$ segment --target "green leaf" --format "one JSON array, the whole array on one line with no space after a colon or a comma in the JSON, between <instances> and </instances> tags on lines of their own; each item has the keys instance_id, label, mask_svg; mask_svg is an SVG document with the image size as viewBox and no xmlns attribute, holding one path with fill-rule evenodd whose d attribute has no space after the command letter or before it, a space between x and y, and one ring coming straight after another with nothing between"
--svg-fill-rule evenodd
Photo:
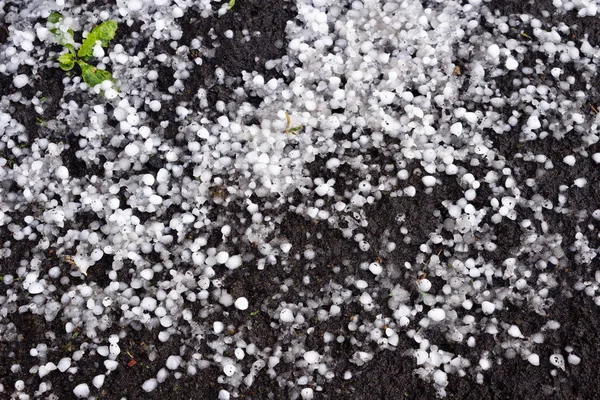
<instances>
[{"instance_id":1,"label":"green leaf","mask_svg":"<svg viewBox=\"0 0 600 400\"><path fill-rule=\"evenodd\" d=\"M77 61L82 70L82 76L84 81L91 87L93 87L101 83L106 80L114 81L112 75L109 71L99 69L82 61Z\"/></svg>"},{"instance_id":2,"label":"green leaf","mask_svg":"<svg viewBox=\"0 0 600 400\"><path fill-rule=\"evenodd\" d=\"M102 47L107 47L109 43L114 37L117 30L117 22L113 20L109 20L102 23L96 27L89 33L79 49L78 53L78 57L86 59L93 55L93 48L96 44L97 41L100 41Z\"/></svg>"},{"instance_id":3,"label":"green leaf","mask_svg":"<svg viewBox=\"0 0 600 400\"><path fill-rule=\"evenodd\" d=\"M228 4L228 8L231 9L233 8L236 2L236 0L229 0Z\"/></svg>"},{"instance_id":4,"label":"green leaf","mask_svg":"<svg viewBox=\"0 0 600 400\"><path fill-rule=\"evenodd\" d=\"M290 124L291 124L291 120L289 115L286 110L285 114L286 122L286 129L289 128Z\"/></svg>"},{"instance_id":5,"label":"green leaf","mask_svg":"<svg viewBox=\"0 0 600 400\"><path fill-rule=\"evenodd\" d=\"M297 127L288 128L288 131L291 132L296 132L301 130L304 128L301 126L295 126Z\"/></svg>"},{"instance_id":6,"label":"green leaf","mask_svg":"<svg viewBox=\"0 0 600 400\"><path fill-rule=\"evenodd\" d=\"M65 71L67 71L71 70L74 66L75 61L74 56L70 53L66 53L59 56L58 60L60 64L60 68Z\"/></svg>"},{"instance_id":7,"label":"green leaf","mask_svg":"<svg viewBox=\"0 0 600 400\"><path fill-rule=\"evenodd\" d=\"M49 16L47 20L49 22L53 24L55 24L59 22L63 17L61 14L56 12L52 12Z\"/></svg>"},{"instance_id":8,"label":"green leaf","mask_svg":"<svg viewBox=\"0 0 600 400\"><path fill-rule=\"evenodd\" d=\"M53 35L56 42L57 43L66 47L74 54L74 49L73 47L74 41L73 37L74 33L72 29L68 29L67 31L60 29L60 23L63 18L61 14L55 12L50 14L48 18L48 22L47 26L49 30Z\"/></svg>"}]
</instances>

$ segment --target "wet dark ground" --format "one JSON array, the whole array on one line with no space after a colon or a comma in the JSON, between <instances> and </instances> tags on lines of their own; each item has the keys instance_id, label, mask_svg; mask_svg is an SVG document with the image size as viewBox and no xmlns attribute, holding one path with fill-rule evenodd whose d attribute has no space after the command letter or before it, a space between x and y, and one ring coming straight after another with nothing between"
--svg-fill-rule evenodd
<instances>
[{"instance_id":1,"label":"wet dark ground","mask_svg":"<svg viewBox=\"0 0 600 400\"><path fill-rule=\"evenodd\" d=\"M503 310L503 319L517 322L525 334L534 332L550 318L561 323L561 328L548 334L545 343L536 347L542 365L535 367L520 359L505 360L484 373L484 384L478 384L470 377L460 378L450 374L447 390L448 399L498 400L521 399L573 399L588 400L600 398L600 313L590 297L581 292L559 290L552 296L555 300L545 317L513 306ZM285 21L294 19L294 7L281 0L270 1L267 13L264 0L240 0L233 11L220 18L203 19L189 12L182 20L184 42L213 28L218 36L233 26L238 38L242 29L264 33L241 47L224 46L217 49L215 58L206 60L186 83L190 89L174 96L170 105L164 103L157 121L168 119L176 106L183 103L210 115L211 109L202 110L191 100L199 87L207 87L211 105L219 99L233 106L235 101L226 88L209 80L215 67L222 66L230 76L239 76L240 71L258 71L268 79L278 74L277 70L265 70L264 61L285 55ZM268 268L261 272L236 270L224 281L231 294L246 293L245 288L253 288L250 303L264 306L249 322L247 314L231 312L231 324L244 327L248 338L264 346L276 340L268 313L277 307L269 298L287 278L299 283L308 272L313 281L305 290L319 292L320 287L331 280L343 282L344 276L361 273L351 269L334 272L334 265L356 265L377 256L377 244L367 254L353 249L339 231L288 212L281 223L283 235L299 250L312 246L327 268L306 269L303 263L292 263L284 268ZM130 329L121 346L125 350L118 358L121 366L107 377L103 388L91 392L100 399L117 399L124 395L131 399L215 399L221 386L216 379L222 372L216 367L201 370L194 376L170 377L152 393L143 392L141 384L163 367L168 356L179 353L183 338L173 337L165 344L158 340L157 331ZM0 341L0 381L9 392L17 379L24 379L27 388L36 388L43 381L52 381L52 391L62 399L73 399L72 389L79 382L89 382L104 367L93 362L78 362L79 370L74 376L55 371L44 380L28 370L40 362L28 354L31 347L43 341L51 348L47 358L54 360L69 356L86 341L82 335L66 335L59 317L49 324L39 315L14 312L8 318L17 333L12 340ZM436 396L432 387L414 374L415 360L402 354L414 344L402 335L397 351L377 351L375 358L363 367L348 364L353 346L335 343L333 353L339 355L335 379L322 382L323 391L316 393L316 399L431 399ZM385 199L376 207L366 210L371 227L385 226L402 210L409 210L405 225L416 243L420 243L444 216L432 217L440 209L442 200L463 197L458 183L449 178L442 190L411 200ZM508 1L492 1L487 5L501 15L528 13L555 25L558 20L577 27L576 35L587 33L593 45L600 44L600 24L597 18L578 18L572 13L543 17L541 9L552 9L550 1ZM582 165L583 171L570 169L545 178L543 187L548 197L556 197L559 184L578 175L591 176L595 184L588 185L590 192L571 195L573 206L589 210L600 208L596 173L593 165ZM51 120L56 113L63 88L61 70L41 69L28 97L37 91L55 94L46 100L52 104L43 119ZM250 388L241 385L240 399L289 399L290 391L263 372ZM534 173L515 155L518 136L494 137L494 144L522 180ZM581 358L581 363L551 377L548 356L570 344ZM348 334L347 319L362 310L348 309L343 319L321 322L313 336L305 339L318 351L325 331ZM593 278L589 271L576 269L572 255L567 254L569 265L556 267L560 288L570 288L584 275ZM536 154L546 154L559 160L574 147L572 143L547 140L528 144ZM521 229L510 221L498 229L501 259L511 253ZM30 141L44 134L44 127L31 119L27 107L16 102L9 112L31 132ZM545 219L569 241L573 241L578 220L550 212ZM18 260L27 259L30 250L27 243L13 241L11 258L0 260L0 274L12 273ZM476 350L487 349L497 355L502 354L493 336L478 341ZM446 345L445 350L468 356L468 347L447 342L441 334L435 341ZM171 84L172 70L160 70L159 86L165 91ZM292 289L284 300L295 302L312 295ZM295 366L282 363L276 369L281 376L292 377ZM411 261L418 251L417 246L407 245L400 257ZM81 165L72 150L63 153L65 165ZM306 173L322 176L323 160L316 160ZM589 104L600 104L600 84L589 93ZM133 29L121 28L115 42L126 42ZM35 210L17 209L10 215L17 221ZM368 240L378 244L378 229L364 231ZM0 97L11 83L0 74ZM180 139L175 126L164 133L176 142ZM510 81L496 81L499 88L511 92ZM353 371L353 377L347 381L342 378L345 369ZM10 372L10 365L21 363L21 372ZM11 239L4 229L0 234L0 243ZM154 347L159 355L151 362L148 356ZM100 273L92 279L100 281L108 279ZM260 98L249 97L246 101L260 103ZM98 167L93 173L102 176L102 168ZM164 49L169 55L174 52L168 45ZM374 153L372 163L381 162ZM249 247L239 250L258 253ZM0 42L6 40L0 28ZM29 300L23 297L19 304L26 304ZM387 288L382 288L380 296L385 296ZM280 39L284 46L273 46ZM598 241L589 245L598 249Z\"/></svg>"}]
</instances>

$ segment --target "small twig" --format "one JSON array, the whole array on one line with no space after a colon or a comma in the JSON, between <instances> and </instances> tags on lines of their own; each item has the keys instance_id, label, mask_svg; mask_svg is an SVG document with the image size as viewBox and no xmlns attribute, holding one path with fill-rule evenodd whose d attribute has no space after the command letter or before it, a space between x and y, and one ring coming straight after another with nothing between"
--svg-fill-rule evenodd
<instances>
[{"instance_id":1,"label":"small twig","mask_svg":"<svg viewBox=\"0 0 600 400\"><path fill-rule=\"evenodd\" d=\"M291 134L295 134L296 135L298 131L302 130L303 128L304 127L300 126L291 127L291 119L288 113L286 112L285 111L286 125L286 126L284 130L283 129L283 133Z\"/></svg>"}]
</instances>

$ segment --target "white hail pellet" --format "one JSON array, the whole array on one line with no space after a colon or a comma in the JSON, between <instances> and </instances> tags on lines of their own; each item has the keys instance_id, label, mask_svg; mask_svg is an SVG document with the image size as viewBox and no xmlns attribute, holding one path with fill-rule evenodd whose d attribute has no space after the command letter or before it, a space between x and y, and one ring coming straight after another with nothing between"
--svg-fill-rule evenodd
<instances>
[{"instance_id":1,"label":"white hail pellet","mask_svg":"<svg viewBox=\"0 0 600 400\"><path fill-rule=\"evenodd\" d=\"M85 383L80 383L82 384L78 384L73 390L73 393L79 398L85 398L89 396L90 391L89 386Z\"/></svg>"},{"instance_id":2,"label":"white hail pellet","mask_svg":"<svg viewBox=\"0 0 600 400\"><path fill-rule=\"evenodd\" d=\"M290 323L294 321L294 316L292 310L288 309L289 308L285 308L281 310L279 316L280 321L286 323Z\"/></svg>"},{"instance_id":3,"label":"white hail pellet","mask_svg":"<svg viewBox=\"0 0 600 400\"><path fill-rule=\"evenodd\" d=\"M248 309L249 303L248 305L248 300L244 297L240 297L234 302L234 306L238 309L243 311L244 310Z\"/></svg>"},{"instance_id":4,"label":"white hail pellet","mask_svg":"<svg viewBox=\"0 0 600 400\"><path fill-rule=\"evenodd\" d=\"M422 292L427 292L431 289L432 285L431 281L427 279L421 279L417 282L418 290Z\"/></svg>"},{"instance_id":5,"label":"white hail pellet","mask_svg":"<svg viewBox=\"0 0 600 400\"><path fill-rule=\"evenodd\" d=\"M23 74L18 74L20 75L16 75L13 79L13 85L18 89L22 88L23 87L29 83L29 78L27 75Z\"/></svg>"},{"instance_id":6,"label":"white hail pellet","mask_svg":"<svg viewBox=\"0 0 600 400\"><path fill-rule=\"evenodd\" d=\"M568 155L564 157L563 160L564 163L570 166L572 166L575 164L576 160L574 156L572 155Z\"/></svg>"},{"instance_id":7,"label":"white hail pellet","mask_svg":"<svg viewBox=\"0 0 600 400\"><path fill-rule=\"evenodd\" d=\"M540 364L539 355L534 353L532 353L527 357L527 361L532 364L532 365L537 366Z\"/></svg>"},{"instance_id":8,"label":"white hail pellet","mask_svg":"<svg viewBox=\"0 0 600 400\"><path fill-rule=\"evenodd\" d=\"M236 373L237 369L234 364L228 364L223 367L223 371L226 376L230 377L234 375Z\"/></svg>"},{"instance_id":9,"label":"white hail pellet","mask_svg":"<svg viewBox=\"0 0 600 400\"><path fill-rule=\"evenodd\" d=\"M487 50L488 55L493 58L496 59L500 56L500 49L498 45L497 44L493 44L489 46Z\"/></svg>"},{"instance_id":10,"label":"white hail pellet","mask_svg":"<svg viewBox=\"0 0 600 400\"><path fill-rule=\"evenodd\" d=\"M161 109L162 105L161 105L160 101L156 100L152 100L151 102L150 100L149 106L152 111L157 112Z\"/></svg>"},{"instance_id":11,"label":"white hail pellet","mask_svg":"<svg viewBox=\"0 0 600 400\"><path fill-rule=\"evenodd\" d=\"M541 122L540 122L538 117L534 115L533 115L529 117L527 121L527 125L530 129L535 130L540 128L541 126Z\"/></svg>"},{"instance_id":12,"label":"white hail pellet","mask_svg":"<svg viewBox=\"0 0 600 400\"><path fill-rule=\"evenodd\" d=\"M423 184L428 187L431 187L435 185L436 183L436 179L435 177L430 175L427 175L422 178L422 180Z\"/></svg>"},{"instance_id":13,"label":"white hail pellet","mask_svg":"<svg viewBox=\"0 0 600 400\"><path fill-rule=\"evenodd\" d=\"M381 264L377 262L374 262L369 265L369 271L375 275L378 275L382 273L383 269L382 265Z\"/></svg>"},{"instance_id":14,"label":"white hail pellet","mask_svg":"<svg viewBox=\"0 0 600 400\"><path fill-rule=\"evenodd\" d=\"M445 319L446 318L446 314L444 310L440 308L433 308L427 314L430 319L435 322L439 322Z\"/></svg>"},{"instance_id":15,"label":"white hail pellet","mask_svg":"<svg viewBox=\"0 0 600 400\"><path fill-rule=\"evenodd\" d=\"M482 309L483 313L487 315L492 314L495 310L495 305L492 303L488 301L484 301L483 303L482 301Z\"/></svg>"},{"instance_id":16,"label":"white hail pellet","mask_svg":"<svg viewBox=\"0 0 600 400\"><path fill-rule=\"evenodd\" d=\"M225 264L229 258L229 254L227 252L223 251L220 252L216 254L215 259L216 260L218 264Z\"/></svg>"},{"instance_id":17,"label":"white hail pellet","mask_svg":"<svg viewBox=\"0 0 600 400\"><path fill-rule=\"evenodd\" d=\"M564 357L560 354L552 354L549 359L551 364L555 366L564 371L565 369L565 362Z\"/></svg>"},{"instance_id":18,"label":"white hail pellet","mask_svg":"<svg viewBox=\"0 0 600 400\"><path fill-rule=\"evenodd\" d=\"M515 58L511 57L510 57L506 60L505 67L509 70L516 70L518 67L518 62Z\"/></svg>"},{"instance_id":19,"label":"white hail pellet","mask_svg":"<svg viewBox=\"0 0 600 400\"><path fill-rule=\"evenodd\" d=\"M60 167L56 168L55 173L56 178L59 179L63 180L68 179L69 175L69 171L68 171L67 167L63 166L58 166Z\"/></svg>"},{"instance_id":20,"label":"white hail pellet","mask_svg":"<svg viewBox=\"0 0 600 400\"><path fill-rule=\"evenodd\" d=\"M314 351L307 351L306 353L305 351L304 357L305 361L310 364L313 364L319 361L320 355L318 352Z\"/></svg>"},{"instance_id":21,"label":"white hail pellet","mask_svg":"<svg viewBox=\"0 0 600 400\"><path fill-rule=\"evenodd\" d=\"M521 332L518 326L514 325L511 325L507 331L510 336L517 338L522 338L524 337Z\"/></svg>"}]
</instances>

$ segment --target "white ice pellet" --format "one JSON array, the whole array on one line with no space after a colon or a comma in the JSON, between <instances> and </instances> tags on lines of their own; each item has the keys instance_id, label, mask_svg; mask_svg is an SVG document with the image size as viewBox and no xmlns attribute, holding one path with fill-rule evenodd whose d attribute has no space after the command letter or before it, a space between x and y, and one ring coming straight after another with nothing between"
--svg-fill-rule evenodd
<instances>
[{"instance_id":1,"label":"white ice pellet","mask_svg":"<svg viewBox=\"0 0 600 400\"><path fill-rule=\"evenodd\" d=\"M581 361L581 358L574 354L569 354L567 358L568 363L572 365L579 365Z\"/></svg>"},{"instance_id":2,"label":"white ice pellet","mask_svg":"<svg viewBox=\"0 0 600 400\"><path fill-rule=\"evenodd\" d=\"M116 343L111 343L109 346L109 353L114 356L118 356L121 352L120 346Z\"/></svg>"},{"instance_id":3,"label":"white ice pellet","mask_svg":"<svg viewBox=\"0 0 600 400\"><path fill-rule=\"evenodd\" d=\"M166 315L160 318L160 323L162 327L168 328L172 326L173 325L173 321L171 317Z\"/></svg>"},{"instance_id":4,"label":"white ice pellet","mask_svg":"<svg viewBox=\"0 0 600 400\"><path fill-rule=\"evenodd\" d=\"M173 8L172 12L172 16L175 18L181 18L184 14L183 10L181 8L176 6L176 7Z\"/></svg>"},{"instance_id":5,"label":"white ice pellet","mask_svg":"<svg viewBox=\"0 0 600 400\"><path fill-rule=\"evenodd\" d=\"M315 189L315 193L319 196L321 197L326 196L330 189L330 186L325 184L320 184Z\"/></svg>"},{"instance_id":6,"label":"white ice pellet","mask_svg":"<svg viewBox=\"0 0 600 400\"><path fill-rule=\"evenodd\" d=\"M103 374L99 374L101 375L96 375L92 380L92 382L93 386L99 389L99 388L103 386L105 379L105 375Z\"/></svg>"},{"instance_id":7,"label":"white ice pellet","mask_svg":"<svg viewBox=\"0 0 600 400\"><path fill-rule=\"evenodd\" d=\"M93 47L93 56L97 58L100 58L104 57L105 53L105 52L101 45L97 44Z\"/></svg>"},{"instance_id":8,"label":"white ice pellet","mask_svg":"<svg viewBox=\"0 0 600 400\"><path fill-rule=\"evenodd\" d=\"M217 334L221 333L224 330L225 326L223 323L224 322L216 321L214 322L213 323L213 331Z\"/></svg>"},{"instance_id":9,"label":"white ice pellet","mask_svg":"<svg viewBox=\"0 0 600 400\"><path fill-rule=\"evenodd\" d=\"M81 295L85 298L86 298L90 297L93 293L93 289L91 286L87 285L82 285L79 290Z\"/></svg>"},{"instance_id":10,"label":"white ice pellet","mask_svg":"<svg viewBox=\"0 0 600 400\"><path fill-rule=\"evenodd\" d=\"M368 287L368 283L366 281L362 280L358 280L353 284L359 289L364 289Z\"/></svg>"},{"instance_id":11,"label":"white ice pellet","mask_svg":"<svg viewBox=\"0 0 600 400\"><path fill-rule=\"evenodd\" d=\"M230 123L229 119L227 116L223 115L217 118L217 120L218 124L225 128L229 127Z\"/></svg>"},{"instance_id":12,"label":"white ice pellet","mask_svg":"<svg viewBox=\"0 0 600 400\"><path fill-rule=\"evenodd\" d=\"M120 201L118 198L114 197L113 197L108 200L108 203L107 203L110 209L114 210L118 209L120 205Z\"/></svg>"},{"instance_id":13,"label":"white ice pellet","mask_svg":"<svg viewBox=\"0 0 600 400\"><path fill-rule=\"evenodd\" d=\"M488 301L483 301L481 307L482 305L482 310L484 314L488 315L492 314L495 310L495 305L492 303Z\"/></svg>"},{"instance_id":14,"label":"white ice pellet","mask_svg":"<svg viewBox=\"0 0 600 400\"><path fill-rule=\"evenodd\" d=\"M506 60L505 67L509 70L516 70L518 67L518 62L515 58L511 57L510 57Z\"/></svg>"},{"instance_id":15,"label":"white ice pellet","mask_svg":"<svg viewBox=\"0 0 600 400\"><path fill-rule=\"evenodd\" d=\"M165 366L171 370L175 370L179 367L182 362L182 357L180 356L172 355L167 358Z\"/></svg>"},{"instance_id":16,"label":"white ice pellet","mask_svg":"<svg viewBox=\"0 0 600 400\"><path fill-rule=\"evenodd\" d=\"M314 351L308 351L304 353L304 358L307 363L312 364L313 364L319 361L320 355L318 352Z\"/></svg>"},{"instance_id":17,"label":"white ice pellet","mask_svg":"<svg viewBox=\"0 0 600 400\"><path fill-rule=\"evenodd\" d=\"M496 59L500 56L500 49L498 45L497 44L493 44L488 47L487 52L490 57Z\"/></svg>"},{"instance_id":18,"label":"white ice pellet","mask_svg":"<svg viewBox=\"0 0 600 400\"><path fill-rule=\"evenodd\" d=\"M427 292L431 289L432 285L431 281L427 279L420 279L417 284L418 288L419 291L423 292Z\"/></svg>"},{"instance_id":19,"label":"white ice pellet","mask_svg":"<svg viewBox=\"0 0 600 400\"><path fill-rule=\"evenodd\" d=\"M104 97L109 100L116 98L118 95L118 91L112 88L108 88L104 93Z\"/></svg>"},{"instance_id":20,"label":"white ice pellet","mask_svg":"<svg viewBox=\"0 0 600 400\"><path fill-rule=\"evenodd\" d=\"M253 83L258 86L263 86L265 82L264 79L265 78L261 75L256 75L253 79Z\"/></svg>"},{"instance_id":21,"label":"white ice pellet","mask_svg":"<svg viewBox=\"0 0 600 400\"><path fill-rule=\"evenodd\" d=\"M162 204L163 200L162 197L155 194L153 194L148 198L149 202L153 205L158 205Z\"/></svg>"},{"instance_id":22,"label":"white ice pellet","mask_svg":"<svg viewBox=\"0 0 600 400\"><path fill-rule=\"evenodd\" d=\"M560 354L552 354L549 359L550 363L560 369L564 371L565 369L565 362L564 357Z\"/></svg>"},{"instance_id":23,"label":"white ice pellet","mask_svg":"<svg viewBox=\"0 0 600 400\"><path fill-rule=\"evenodd\" d=\"M387 105L391 104L394 101L396 94L390 91L382 91L380 92L379 93L380 105Z\"/></svg>"},{"instance_id":24,"label":"white ice pellet","mask_svg":"<svg viewBox=\"0 0 600 400\"><path fill-rule=\"evenodd\" d=\"M222 251L218 253L217 253L215 257L216 262L219 264L225 264L228 259L229 259L229 255L227 252L223 251Z\"/></svg>"},{"instance_id":25,"label":"white ice pellet","mask_svg":"<svg viewBox=\"0 0 600 400\"><path fill-rule=\"evenodd\" d=\"M230 377L234 375L236 373L237 369L234 364L228 364L223 367L223 371L226 376Z\"/></svg>"},{"instance_id":26,"label":"white ice pellet","mask_svg":"<svg viewBox=\"0 0 600 400\"><path fill-rule=\"evenodd\" d=\"M104 363L105 368L109 371L113 371L117 369L119 364L117 361L113 360L105 360Z\"/></svg>"},{"instance_id":27,"label":"white ice pellet","mask_svg":"<svg viewBox=\"0 0 600 400\"><path fill-rule=\"evenodd\" d=\"M444 371L437 369L433 374L433 378L435 383L440 386L446 386L448 382L447 379L447 375Z\"/></svg>"},{"instance_id":28,"label":"white ice pellet","mask_svg":"<svg viewBox=\"0 0 600 400\"><path fill-rule=\"evenodd\" d=\"M129 143L125 148L125 152L127 156L132 157L136 156L139 152L140 151L138 146L134 143Z\"/></svg>"},{"instance_id":29,"label":"white ice pellet","mask_svg":"<svg viewBox=\"0 0 600 400\"><path fill-rule=\"evenodd\" d=\"M576 160L574 156L572 155L568 155L564 157L563 160L564 163L570 166L572 166L575 164Z\"/></svg>"},{"instance_id":30,"label":"white ice pellet","mask_svg":"<svg viewBox=\"0 0 600 400\"><path fill-rule=\"evenodd\" d=\"M381 264L377 262L374 262L369 265L369 270L372 274L377 275L381 274L383 270L383 268Z\"/></svg>"},{"instance_id":31,"label":"white ice pellet","mask_svg":"<svg viewBox=\"0 0 600 400\"><path fill-rule=\"evenodd\" d=\"M152 280L154 276L154 271L148 267L140 272L140 276L144 279L148 281Z\"/></svg>"},{"instance_id":32,"label":"white ice pellet","mask_svg":"<svg viewBox=\"0 0 600 400\"><path fill-rule=\"evenodd\" d=\"M243 349L238 347L238 348L235 349L234 354L238 360L240 360L244 359L245 355L245 353Z\"/></svg>"},{"instance_id":33,"label":"white ice pellet","mask_svg":"<svg viewBox=\"0 0 600 400\"><path fill-rule=\"evenodd\" d=\"M73 389L73 393L79 398L85 398L89 396L90 391L89 387L86 383L82 383L78 385Z\"/></svg>"},{"instance_id":34,"label":"white ice pellet","mask_svg":"<svg viewBox=\"0 0 600 400\"><path fill-rule=\"evenodd\" d=\"M231 397L229 392L223 389L222 388L219 392L218 396L218 400L230 400L230 396Z\"/></svg>"},{"instance_id":35,"label":"white ice pellet","mask_svg":"<svg viewBox=\"0 0 600 400\"><path fill-rule=\"evenodd\" d=\"M55 173L56 178L62 180L68 179L69 175L69 170L64 166L58 166L60 167L56 168Z\"/></svg>"},{"instance_id":36,"label":"white ice pellet","mask_svg":"<svg viewBox=\"0 0 600 400\"><path fill-rule=\"evenodd\" d=\"M176 113L179 117L184 118L188 115L190 111L185 107L181 106L177 106L175 110Z\"/></svg>"},{"instance_id":37,"label":"white ice pellet","mask_svg":"<svg viewBox=\"0 0 600 400\"><path fill-rule=\"evenodd\" d=\"M490 367L491 369L491 364L490 360L486 358L482 358L481 360L480 358L479 364L482 370L488 370Z\"/></svg>"},{"instance_id":38,"label":"white ice pellet","mask_svg":"<svg viewBox=\"0 0 600 400\"><path fill-rule=\"evenodd\" d=\"M129 0L125 3L127 7L127 8L132 11L139 11L142 7L143 4L141 0Z\"/></svg>"},{"instance_id":39,"label":"white ice pellet","mask_svg":"<svg viewBox=\"0 0 600 400\"><path fill-rule=\"evenodd\" d=\"M422 158L424 162L430 163L436 160L436 151L433 149L427 149L423 151Z\"/></svg>"},{"instance_id":40,"label":"white ice pellet","mask_svg":"<svg viewBox=\"0 0 600 400\"><path fill-rule=\"evenodd\" d=\"M71 358L67 357L63 357L58 363L57 367L60 372L64 372L71 367Z\"/></svg>"},{"instance_id":41,"label":"white ice pellet","mask_svg":"<svg viewBox=\"0 0 600 400\"><path fill-rule=\"evenodd\" d=\"M292 311L288 308L285 308L280 311L279 316L280 321L285 323L289 323L294 322L294 315Z\"/></svg>"},{"instance_id":42,"label":"white ice pellet","mask_svg":"<svg viewBox=\"0 0 600 400\"><path fill-rule=\"evenodd\" d=\"M538 366L540 363L539 355L534 353L531 353L527 358L528 362L535 366Z\"/></svg>"},{"instance_id":43,"label":"white ice pellet","mask_svg":"<svg viewBox=\"0 0 600 400\"><path fill-rule=\"evenodd\" d=\"M585 178L578 178L574 180L574 185L580 188L581 188L585 187L587 183L587 179Z\"/></svg>"},{"instance_id":44,"label":"white ice pellet","mask_svg":"<svg viewBox=\"0 0 600 400\"><path fill-rule=\"evenodd\" d=\"M518 326L514 325L511 325L507 331L510 336L517 338L522 338L524 337L521 332Z\"/></svg>"},{"instance_id":45,"label":"white ice pellet","mask_svg":"<svg viewBox=\"0 0 600 400\"><path fill-rule=\"evenodd\" d=\"M242 257L239 255L236 255L232 256L228 256L227 260L225 261L225 265L228 269L232 270L237 268L241 266L242 264Z\"/></svg>"},{"instance_id":46,"label":"white ice pellet","mask_svg":"<svg viewBox=\"0 0 600 400\"><path fill-rule=\"evenodd\" d=\"M445 319L446 318L446 314L444 310L440 308L433 308L427 314L430 319L435 322L439 322Z\"/></svg>"},{"instance_id":47,"label":"white ice pellet","mask_svg":"<svg viewBox=\"0 0 600 400\"><path fill-rule=\"evenodd\" d=\"M314 392L312 388L303 388L301 391L301 396L303 400L310 400L314 399Z\"/></svg>"},{"instance_id":48,"label":"white ice pellet","mask_svg":"<svg viewBox=\"0 0 600 400\"><path fill-rule=\"evenodd\" d=\"M160 101L156 100L153 100L148 104L150 109L155 112L158 112L161 108L162 106Z\"/></svg>"},{"instance_id":49,"label":"white ice pellet","mask_svg":"<svg viewBox=\"0 0 600 400\"><path fill-rule=\"evenodd\" d=\"M248 309L249 303L248 305L248 300L244 297L240 297L234 302L234 306L238 309L243 311L244 310Z\"/></svg>"},{"instance_id":50,"label":"white ice pellet","mask_svg":"<svg viewBox=\"0 0 600 400\"><path fill-rule=\"evenodd\" d=\"M540 128L541 126L541 124L538 117L534 115L533 115L529 117L527 121L527 125L530 129L535 130Z\"/></svg>"},{"instance_id":51,"label":"white ice pellet","mask_svg":"<svg viewBox=\"0 0 600 400\"><path fill-rule=\"evenodd\" d=\"M156 299L151 297L146 297L141 301L140 305L144 310L149 311L154 311L156 308L158 303Z\"/></svg>"},{"instance_id":52,"label":"white ice pellet","mask_svg":"<svg viewBox=\"0 0 600 400\"><path fill-rule=\"evenodd\" d=\"M32 282L29 287L27 291L31 294L39 294L43 292L44 291L44 287L41 283L37 282Z\"/></svg>"},{"instance_id":53,"label":"white ice pellet","mask_svg":"<svg viewBox=\"0 0 600 400\"><path fill-rule=\"evenodd\" d=\"M18 89L22 88L23 87L29 83L29 78L27 75L23 74L18 74L20 75L16 75L13 79L13 85Z\"/></svg>"},{"instance_id":54,"label":"white ice pellet","mask_svg":"<svg viewBox=\"0 0 600 400\"><path fill-rule=\"evenodd\" d=\"M147 392L151 392L156 389L156 388L158 384L157 380L154 378L153 378L145 381L142 386L142 389Z\"/></svg>"},{"instance_id":55,"label":"white ice pellet","mask_svg":"<svg viewBox=\"0 0 600 400\"><path fill-rule=\"evenodd\" d=\"M456 136L460 136L462 134L463 128L462 123L458 122L457 122L450 126L450 133L456 135Z\"/></svg>"},{"instance_id":56,"label":"white ice pellet","mask_svg":"<svg viewBox=\"0 0 600 400\"><path fill-rule=\"evenodd\" d=\"M367 305L372 303L372 298L370 294L366 292L363 292L359 298L360 303L364 305Z\"/></svg>"},{"instance_id":57,"label":"white ice pellet","mask_svg":"<svg viewBox=\"0 0 600 400\"><path fill-rule=\"evenodd\" d=\"M435 177L430 175L427 175L422 178L422 183L427 187L431 187L435 185L436 183L436 179Z\"/></svg>"}]
</instances>

